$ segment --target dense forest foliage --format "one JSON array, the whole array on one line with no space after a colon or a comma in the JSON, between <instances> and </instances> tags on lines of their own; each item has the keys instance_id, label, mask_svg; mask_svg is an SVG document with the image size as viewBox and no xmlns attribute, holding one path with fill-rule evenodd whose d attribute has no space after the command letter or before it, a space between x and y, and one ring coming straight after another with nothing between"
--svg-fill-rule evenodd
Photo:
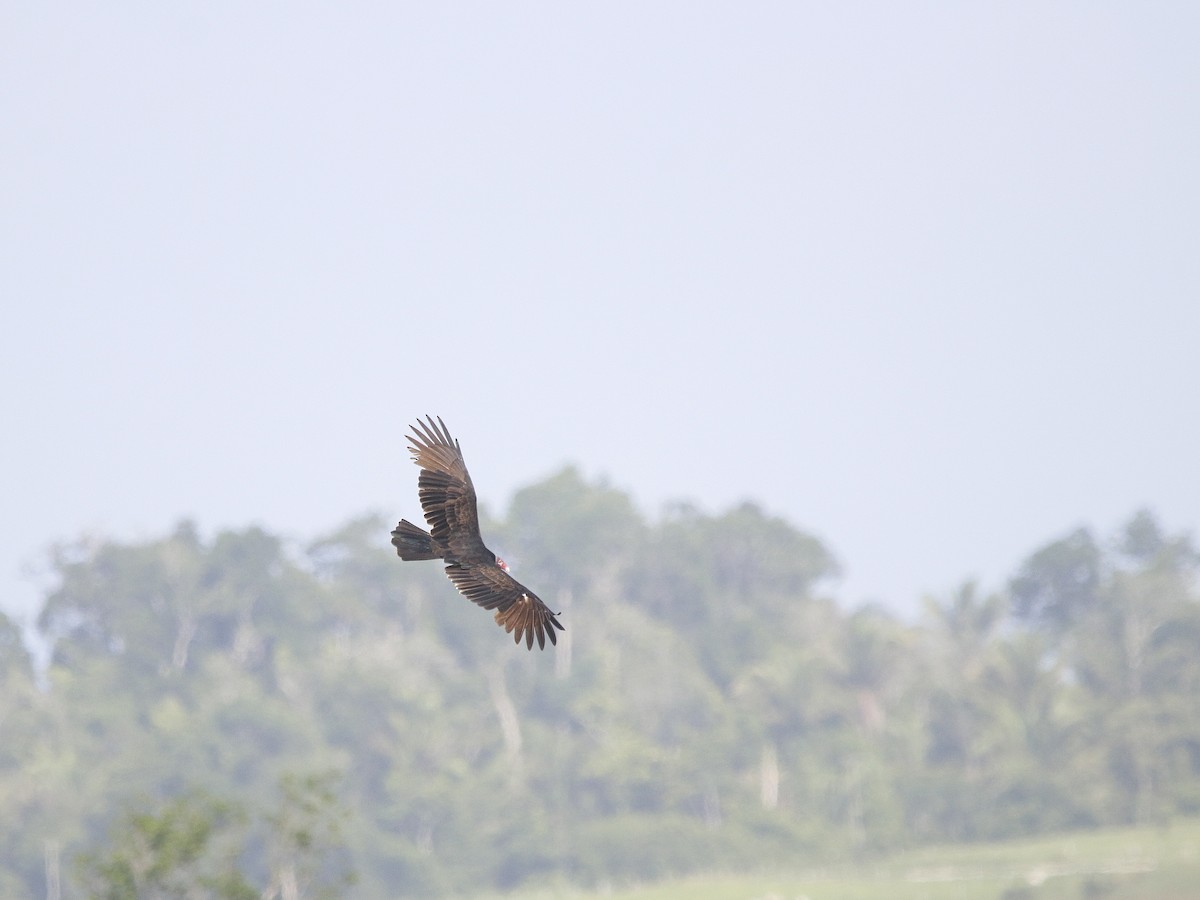
<instances>
[{"instance_id":1,"label":"dense forest foliage","mask_svg":"<svg viewBox=\"0 0 1200 900\"><path fill-rule=\"evenodd\" d=\"M748 503L715 516L681 505L648 522L627 495L568 469L517 494L503 519L484 522L485 535L566 624L556 649L527 652L454 591L436 563L400 563L388 543L393 518L364 517L300 550L255 527L202 539L189 522L151 542L80 541L53 550L55 580L37 626L54 649L48 670L36 671L12 621L0 619L0 896L384 896L461 893L550 883L603 884L705 869L807 864L935 841L968 841L1079 827L1155 822L1200 813L1200 558L1187 537L1168 535L1146 511L1103 539L1082 528L1035 550L1002 590L986 594L971 583L929 602L922 620L907 623L878 608L846 610L830 595L838 564L820 542Z\"/></svg>"}]
</instances>

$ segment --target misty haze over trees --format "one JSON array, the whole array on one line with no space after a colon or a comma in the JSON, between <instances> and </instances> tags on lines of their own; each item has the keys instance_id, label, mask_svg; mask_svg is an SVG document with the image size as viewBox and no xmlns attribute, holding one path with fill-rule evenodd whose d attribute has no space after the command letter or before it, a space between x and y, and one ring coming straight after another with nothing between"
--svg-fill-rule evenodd
<instances>
[{"instance_id":1,"label":"misty haze over trees","mask_svg":"<svg viewBox=\"0 0 1200 900\"><path fill-rule=\"evenodd\" d=\"M591 885L710 869L812 864L936 841L967 841L1118 824L1159 823L1200 813L1200 557L1187 537L1165 534L1150 512L1139 512L1115 535L1072 532L1032 552L1002 592L986 593L970 583L930 601L921 621L907 623L878 608L842 609L831 591L838 564L822 543L749 503L713 516L683 505L647 522L626 494L567 469L516 494L504 519L483 523L490 541L556 611L567 629L545 654L517 648L447 582L439 565L400 564L388 542L394 518L359 518L295 554L276 536L252 527L203 540L189 522L148 543L79 542L52 551L57 584L49 593L37 629L54 647L48 670L37 672L13 622L0 616L0 896L128 896L178 882L226 897L433 894L567 882Z\"/></svg>"}]
</instances>

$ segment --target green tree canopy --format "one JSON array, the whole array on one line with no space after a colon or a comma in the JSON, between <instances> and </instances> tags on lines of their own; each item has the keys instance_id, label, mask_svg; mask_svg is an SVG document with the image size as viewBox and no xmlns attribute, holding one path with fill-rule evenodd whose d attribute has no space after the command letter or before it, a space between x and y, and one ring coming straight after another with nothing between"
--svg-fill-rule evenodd
<instances>
[{"instance_id":1,"label":"green tree canopy","mask_svg":"<svg viewBox=\"0 0 1200 900\"><path fill-rule=\"evenodd\" d=\"M1155 822L1200 813L1200 562L1188 536L1171 534L1147 511L1104 539L1082 528L1033 552L1001 591L970 583L928 601L922 620L912 623L875 607L843 609L826 587L839 564L818 539L752 503L710 513L683 504L647 519L624 492L569 468L519 492L503 515L483 521L486 538L549 603L562 610L567 632L544 654L517 648L446 580L439 563L400 563L387 539L393 519L364 515L299 548L260 528L222 530L208 539L186 521L164 537L143 541L91 540L60 546L38 629L55 646L47 672L34 672L12 621L0 619L0 896L191 896L419 896L618 882L702 869L790 865L918 843L1012 836L1068 827Z\"/></svg>"}]
</instances>

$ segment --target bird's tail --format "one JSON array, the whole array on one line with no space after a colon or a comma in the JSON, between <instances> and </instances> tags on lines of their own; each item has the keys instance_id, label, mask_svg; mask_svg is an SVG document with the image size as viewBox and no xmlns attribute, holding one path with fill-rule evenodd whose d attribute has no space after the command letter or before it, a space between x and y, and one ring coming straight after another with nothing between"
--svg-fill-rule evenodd
<instances>
[{"instance_id":1,"label":"bird's tail","mask_svg":"<svg viewBox=\"0 0 1200 900\"><path fill-rule=\"evenodd\" d=\"M418 560L439 559L443 556L434 545L431 534L405 520L401 520L392 534L392 543L395 547L400 558L407 561Z\"/></svg>"}]
</instances>

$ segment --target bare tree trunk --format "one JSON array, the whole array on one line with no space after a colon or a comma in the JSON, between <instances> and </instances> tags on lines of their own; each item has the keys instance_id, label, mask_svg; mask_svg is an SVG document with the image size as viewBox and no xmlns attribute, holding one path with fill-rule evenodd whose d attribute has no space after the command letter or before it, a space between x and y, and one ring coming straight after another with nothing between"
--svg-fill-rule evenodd
<instances>
[{"instance_id":1,"label":"bare tree trunk","mask_svg":"<svg viewBox=\"0 0 1200 900\"><path fill-rule=\"evenodd\" d=\"M60 845L57 839L51 838L44 841L44 853L47 900L61 900L60 851Z\"/></svg>"},{"instance_id":2,"label":"bare tree trunk","mask_svg":"<svg viewBox=\"0 0 1200 900\"><path fill-rule=\"evenodd\" d=\"M197 629L196 619L191 610L185 610L181 615L176 635L172 656L172 664L176 669L181 670L186 666L190 645Z\"/></svg>"},{"instance_id":3,"label":"bare tree trunk","mask_svg":"<svg viewBox=\"0 0 1200 900\"><path fill-rule=\"evenodd\" d=\"M261 893L261 900L299 900L300 894L294 862L290 860L272 868L272 875L270 885Z\"/></svg>"},{"instance_id":4,"label":"bare tree trunk","mask_svg":"<svg viewBox=\"0 0 1200 900\"><path fill-rule=\"evenodd\" d=\"M298 886L296 873L294 864L289 862L283 869L280 875L280 896L281 900L298 900L300 894Z\"/></svg>"},{"instance_id":5,"label":"bare tree trunk","mask_svg":"<svg viewBox=\"0 0 1200 900\"><path fill-rule=\"evenodd\" d=\"M862 760L856 756L849 761L844 781L847 794L847 803L846 820L848 828L854 839L856 846L865 843L865 807L863 785L865 774Z\"/></svg>"},{"instance_id":6,"label":"bare tree trunk","mask_svg":"<svg viewBox=\"0 0 1200 900\"><path fill-rule=\"evenodd\" d=\"M721 827L723 819L721 812L719 790L715 787L709 787L703 795L703 813L705 824L710 829L715 830Z\"/></svg>"},{"instance_id":7,"label":"bare tree trunk","mask_svg":"<svg viewBox=\"0 0 1200 900\"><path fill-rule=\"evenodd\" d=\"M1152 821L1156 803L1154 782L1149 761L1153 753L1153 719L1145 719L1139 714L1142 701L1146 650L1158 623L1151 620L1149 614L1140 608L1136 596L1125 611L1122 632L1123 648L1125 655L1128 702L1132 707L1133 721L1129 737L1133 759L1134 779L1134 823L1140 825Z\"/></svg>"},{"instance_id":8,"label":"bare tree trunk","mask_svg":"<svg viewBox=\"0 0 1200 900\"><path fill-rule=\"evenodd\" d=\"M777 750L773 741L768 740L764 745L760 765L760 797L762 807L767 810L773 810L777 808L779 791L780 775L778 764Z\"/></svg>"},{"instance_id":9,"label":"bare tree trunk","mask_svg":"<svg viewBox=\"0 0 1200 900\"><path fill-rule=\"evenodd\" d=\"M516 763L521 759L522 740L518 715L507 689L504 665L500 664L494 668L492 677L488 678L491 695L499 720L507 752L511 762Z\"/></svg>"},{"instance_id":10,"label":"bare tree trunk","mask_svg":"<svg viewBox=\"0 0 1200 900\"><path fill-rule=\"evenodd\" d=\"M555 674L559 679L569 677L571 671L573 631L569 628L559 635L555 657ZM568 588L560 591L558 595L559 608L565 613L570 609L572 600L572 591Z\"/></svg>"}]
</instances>

